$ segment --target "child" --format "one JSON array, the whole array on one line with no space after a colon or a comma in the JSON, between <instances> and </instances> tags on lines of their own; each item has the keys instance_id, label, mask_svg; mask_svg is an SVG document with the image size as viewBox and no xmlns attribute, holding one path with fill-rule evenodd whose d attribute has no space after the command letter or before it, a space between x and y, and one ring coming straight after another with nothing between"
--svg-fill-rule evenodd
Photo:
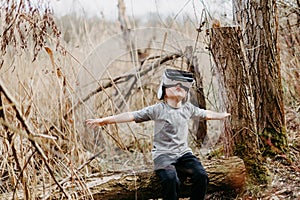
<instances>
[{"instance_id":1,"label":"child","mask_svg":"<svg viewBox=\"0 0 300 200\"><path fill-rule=\"evenodd\" d=\"M92 127L101 126L109 124L135 121L136 123L152 120L154 120L154 135L152 155L153 156L155 172L159 177L163 187L163 200L177 200L180 181L188 177L192 185L191 200L197 200L204 199L208 182L208 178L204 168L196 156L193 155L192 151L188 146L188 122L193 117L198 117L204 120L220 120L229 116L229 113L220 113L208 110L201 109L187 102L187 94L194 81L192 73L184 71L172 69L166 69L163 74L157 95L159 99L164 101L137 111L123 113L113 116L96 119L87 119L86 124Z\"/></svg>"}]
</instances>

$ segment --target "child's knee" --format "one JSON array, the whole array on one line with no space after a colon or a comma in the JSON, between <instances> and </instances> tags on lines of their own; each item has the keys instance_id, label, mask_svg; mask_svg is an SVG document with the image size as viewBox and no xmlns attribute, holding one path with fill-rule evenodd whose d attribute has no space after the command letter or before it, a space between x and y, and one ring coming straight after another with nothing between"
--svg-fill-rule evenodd
<instances>
[{"instance_id":1,"label":"child's knee","mask_svg":"<svg viewBox=\"0 0 300 200\"><path fill-rule=\"evenodd\" d=\"M174 183L178 184L179 182L179 181L176 170L175 171L175 167L174 169L161 169L156 171L156 173L159 177L162 183Z\"/></svg>"},{"instance_id":2,"label":"child's knee","mask_svg":"<svg viewBox=\"0 0 300 200\"><path fill-rule=\"evenodd\" d=\"M207 173L202 171L199 171L195 173L192 178L193 180L193 182L198 182L202 184L200 185L207 185L209 181L209 179Z\"/></svg>"}]
</instances>

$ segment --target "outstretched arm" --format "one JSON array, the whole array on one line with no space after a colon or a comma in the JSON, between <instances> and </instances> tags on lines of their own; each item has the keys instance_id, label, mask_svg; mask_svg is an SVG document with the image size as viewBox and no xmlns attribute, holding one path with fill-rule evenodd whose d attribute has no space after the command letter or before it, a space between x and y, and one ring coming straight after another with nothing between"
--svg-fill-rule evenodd
<instances>
[{"instance_id":1,"label":"outstretched arm","mask_svg":"<svg viewBox=\"0 0 300 200\"><path fill-rule=\"evenodd\" d=\"M209 120L219 120L224 119L229 116L230 116L230 113L224 112L225 113L221 113L209 110L204 111L206 112L206 119Z\"/></svg>"},{"instance_id":2,"label":"outstretched arm","mask_svg":"<svg viewBox=\"0 0 300 200\"><path fill-rule=\"evenodd\" d=\"M121 123L134 121L134 116L132 112L125 112L127 113L122 113L117 115L105 117L104 118L88 119L86 120L86 124L91 127L93 128L97 126L102 126L108 124Z\"/></svg>"}]
</instances>

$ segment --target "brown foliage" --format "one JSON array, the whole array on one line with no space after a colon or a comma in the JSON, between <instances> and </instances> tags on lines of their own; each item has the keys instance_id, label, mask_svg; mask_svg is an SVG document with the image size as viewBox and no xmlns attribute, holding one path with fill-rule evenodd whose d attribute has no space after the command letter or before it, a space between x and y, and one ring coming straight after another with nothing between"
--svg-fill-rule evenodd
<instances>
[{"instance_id":1,"label":"brown foliage","mask_svg":"<svg viewBox=\"0 0 300 200\"><path fill-rule=\"evenodd\" d=\"M1 52L2 56L6 54L10 47L12 47L16 50L19 48L23 50L28 49L28 41L33 40L33 51L34 53L33 60L35 60L39 52L43 47L48 39L54 40L59 48L59 38L61 34L56 25L54 21L53 13L51 9L46 3L42 1L38 1L34 4L32 1L24 0L19 1L13 0L7 0L0 3L0 17L2 21L0 25L2 31L0 41ZM2 67L4 61L1 57L0 63Z\"/></svg>"}]
</instances>

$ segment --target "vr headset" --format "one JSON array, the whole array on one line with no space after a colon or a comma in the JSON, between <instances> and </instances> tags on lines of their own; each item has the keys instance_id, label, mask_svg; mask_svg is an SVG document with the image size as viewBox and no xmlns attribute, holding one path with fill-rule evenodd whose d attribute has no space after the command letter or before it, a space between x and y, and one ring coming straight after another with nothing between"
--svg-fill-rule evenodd
<instances>
[{"instance_id":1,"label":"vr headset","mask_svg":"<svg viewBox=\"0 0 300 200\"><path fill-rule=\"evenodd\" d=\"M169 87L173 87L178 85L187 91L189 90L193 83L194 82L193 73L185 71L173 69L166 69L163 74L162 77L160 85L158 89L157 96L159 100L163 99L163 87L167 88Z\"/></svg>"}]
</instances>

